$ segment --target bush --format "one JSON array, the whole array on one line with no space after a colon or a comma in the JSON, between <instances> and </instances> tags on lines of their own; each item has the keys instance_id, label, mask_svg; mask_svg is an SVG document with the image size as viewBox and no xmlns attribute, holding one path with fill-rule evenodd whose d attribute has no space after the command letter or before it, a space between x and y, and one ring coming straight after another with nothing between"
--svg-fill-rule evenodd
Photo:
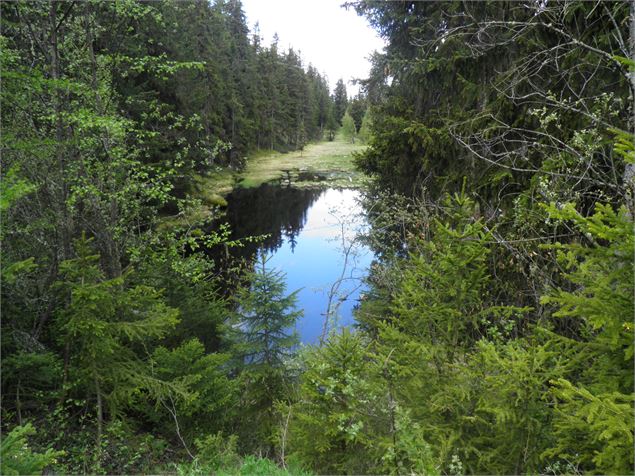
<instances>
[{"instance_id":1,"label":"bush","mask_svg":"<svg viewBox=\"0 0 635 476\"><path fill-rule=\"evenodd\" d=\"M35 434L36 430L29 422L26 425L15 427L7 436L3 438L0 444L0 471L4 476L39 474L46 467L56 462L56 458L65 452L48 449L43 453L35 453L28 447L27 436Z\"/></svg>"}]
</instances>

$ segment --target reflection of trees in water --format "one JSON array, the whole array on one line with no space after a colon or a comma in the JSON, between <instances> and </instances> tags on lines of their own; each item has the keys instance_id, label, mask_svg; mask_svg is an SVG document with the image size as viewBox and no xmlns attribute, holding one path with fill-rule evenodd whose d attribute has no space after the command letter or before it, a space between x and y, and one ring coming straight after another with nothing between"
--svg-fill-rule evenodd
<instances>
[{"instance_id":1,"label":"reflection of trees in water","mask_svg":"<svg viewBox=\"0 0 635 476\"><path fill-rule=\"evenodd\" d=\"M258 188L240 189L234 190L227 198L228 205L223 216L212 226L216 227L223 223L229 223L231 230L230 240L234 240L267 235L263 240L244 241L243 246L226 248L222 245L207 251L208 256L216 262L218 270L232 270L237 263L250 269L258 251L263 250L269 254L275 252L283 244L285 237L294 249L298 235L306 223L308 210L324 191L312 189L298 189L265 184ZM229 289L233 287L229 282L238 276L225 275L225 283Z\"/></svg>"},{"instance_id":2,"label":"reflection of trees in water","mask_svg":"<svg viewBox=\"0 0 635 476\"><path fill-rule=\"evenodd\" d=\"M267 234L269 236L261 242L248 244L237 251L243 258L254 254L259 248L263 248L270 253L276 250L283 244L284 238L296 243L296 238L306 222L308 210L311 206L323 192L322 190L298 189L265 184L256 189L237 189L227 197L228 204L224 221L230 224L232 231L232 239L236 239Z\"/></svg>"}]
</instances>

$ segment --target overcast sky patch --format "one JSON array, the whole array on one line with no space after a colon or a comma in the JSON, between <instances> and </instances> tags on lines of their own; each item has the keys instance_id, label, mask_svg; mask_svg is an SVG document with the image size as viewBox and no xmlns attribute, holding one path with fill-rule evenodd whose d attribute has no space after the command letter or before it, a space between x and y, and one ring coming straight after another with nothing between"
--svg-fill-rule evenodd
<instances>
[{"instance_id":1,"label":"overcast sky patch","mask_svg":"<svg viewBox=\"0 0 635 476\"><path fill-rule=\"evenodd\" d=\"M384 43L363 18L358 16L352 8L347 10L340 6L344 0L243 0L243 7L252 32L257 21L259 24L261 37L266 45L270 44L275 32L280 37L279 46L285 49L292 45L295 51L300 51L305 67L309 63L313 64L319 72L327 76L332 90L340 76L346 83L349 95L355 94L358 89L349 82L355 78L366 78L370 70L369 58L373 51L383 49Z\"/></svg>"}]
</instances>

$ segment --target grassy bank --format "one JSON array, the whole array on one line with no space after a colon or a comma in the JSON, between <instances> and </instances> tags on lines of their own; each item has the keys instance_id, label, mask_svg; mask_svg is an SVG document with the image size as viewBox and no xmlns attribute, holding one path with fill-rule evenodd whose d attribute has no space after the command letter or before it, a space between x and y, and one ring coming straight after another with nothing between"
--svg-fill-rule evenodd
<instances>
[{"instance_id":1,"label":"grassy bank","mask_svg":"<svg viewBox=\"0 0 635 476\"><path fill-rule=\"evenodd\" d=\"M286 184L298 187L358 187L364 182L364 176L355 169L353 162L353 153L362 150L365 146L358 143L354 144L338 136L335 141L326 141L308 145L301 151L296 151L284 154L271 152L256 155L248 160L247 167L237 175L237 186L244 187L257 187L266 182L279 181Z\"/></svg>"},{"instance_id":2,"label":"grassy bank","mask_svg":"<svg viewBox=\"0 0 635 476\"><path fill-rule=\"evenodd\" d=\"M338 135L334 141L324 141L307 145L304 150L285 153L262 151L251 155L244 170L236 171L221 169L194 177L192 196L198 200L182 214L164 219L161 227L168 227L196 222L209 217L213 207L226 205L225 196L237 187L248 188L271 182L301 188L357 188L364 185L366 177L355 169L352 155L366 147L358 142L354 144Z\"/></svg>"}]
</instances>

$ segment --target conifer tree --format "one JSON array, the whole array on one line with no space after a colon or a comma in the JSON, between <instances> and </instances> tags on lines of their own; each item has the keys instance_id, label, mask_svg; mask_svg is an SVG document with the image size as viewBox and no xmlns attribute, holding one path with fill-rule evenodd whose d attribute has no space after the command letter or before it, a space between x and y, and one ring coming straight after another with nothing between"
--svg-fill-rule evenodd
<instances>
[{"instance_id":1,"label":"conifer tree","mask_svg":"<svg viewBox=\"0 0 635 476\"><path fill-rule=\"evenodd\" d=\"M56 462L56 458L63 455L63 451L55 451L49 448L43 453L34 452L28 445L27 436L35 434L37 430L29 423L23 426L18 426L0 439L0 469L3 475L10 476L18 476L28 474L40 474L48 466Z\"/></svg>"},{"instance_id":2,"label":"conifer tree","mask_svg":"<svg viewBox=\"0 0 635 476\"><path fill-rule=\"evenodd\" d=\"M347 111L344 115L342 119L342 133L344 137L352 143L354 143L357 135L357 131L354 120Z\"/></svg>"},{"instance_id":3,"label":"conifer tree","mask_svg":"<svg viewBox=\"0 0 635 476\"><path fill-rule=\"evenodd\" d=\"M299 401L291 411L293 419L290 423L290 446L293 453L317 472L332 474L364 473L371 466L365 446L371 444L370 436L365 431L367 399L371 398L369 384L364 369L367 364L365 360L367 349L362 337L345 328L341 334L332 334L324 347L312 349L306 357L306 369L302 377Z\"/></svg>"},{"instance_id":4,"label":"conifer tree","mask_svg":"<svg viewBox=\"0 0 635 476\"><path fill-rule=\"evenodd\" d=\"M366 335L345 328L339 333L332 333L324 346L308 349L302 356L304 371L301 377L297 400L286 411L290 416L288 437L290 453L318 473L347 474L437 474L432 454L421 426L411 418L407 410L399 405L390 369L390 356L377 354L378 349L369 342Z\"/></svg>"},{"instance_id":5,"label":"conifer tree","mask_svg":"<svg viewBox=\"0 0 635 476\"><path fill-rule=\"evenodd\" d=\"M114 415L131 402L131 397L142 389L154 395L169 391L162 383L153 377L143 358L136 354L133 345L147 344L162 337L177 324L178 311L165 305L159 292L146 286L127 287L124 276L107 280L97 265L100 256L91 254L89 241L83 238L75 243L76 257L61 264L62 279L58 285L70 294L70 304L58 312L57 321L60 342L67 350L66 360L65 383L72 388L81 389L95 400L96 438L96 463L99 464L104 422L108 415Z\"/></svg>"},{"instance_id":6,"label":"conifer tree","mask_svg":"<svg viewBox=\"0 0 635 476\"><path fill-rule=\"evenodd\" d=\"M248 275L249 286L241 289L236 295L237 311L235 330L238 334L235 350L238 358L245 390L243 397L245 411L241 417L246 425L243 429L249 436L245 438L245 444L250 447L258 448L269 453L273 452L274 444L275 413L274 402L287 399L291 376L288 369L288 361L298 343L294 325L303 312L294 310L298 290L286 295L284 277L280 271L267 267L269 259L262 253L256 265L256 270Z\"/></svg>"},{"instance_id":7,"label":"conifer tree","mask_svg":"<svg viewBox=\"0 0 635 476\"><path fill-rule=\"evenodd\" d=\"M556 319L574 319L581 328L572 344L571 359L582 364L571 376L554 380L551 392L556 402L553 433L557 437L553 445L545 454L557 459L569 461L581 470L611 474L626 474L634 471L633 423L635 418L633 411L635 399L634 378L632 365L634 353L635 335L633 320L635 277L633 221L625 205L616 210L610 205L598 204L593 215L584 218L571 203L560 207L553 204L549 208L550 216L554 219L571 221L586 237L587 243L558 243L553 246L566 273L566 277L574 286L553 289L542 299L542 303L556 306L554 315Z\"/></svg>"},{"instance_id":8,"label":"conifer tree","mask_svg":"<svg viewBox=\"0 0 635 476\"><path fill-rule=\"evenodd\" d=\"M335 115L335 108L333 103L331 103L328 109L327 117L326 122L326 128L328 132L328 137L329 141L333 141L335 139L335 135L339 127L338 122Z\"/></svg>"},{"instance_id":9,"label":"conifer tree","mask_svg":"<svg viewBox=\"0 0 635 476\"><path fill-rule=\"evenodd\" d=\"M358 133L360 140L364 143L368 143L371 137L372 123L372 114L369 106L365 112L362 119L361 126Z\"/></svg>"},{"instance_id":10,"label":"conifer tree","mask_svg":"<svg viewBox=\"0 0 635 476\"><path fill-rule=\"evenodd\" d=\"M341 78L337 82L333 94L334 112L335 120L342 126L342 120L347 109L348 105L348 98L345 84Z\"/></svg>"},{"instance_id":11,"label":"conifer tree","mask_svg":"<svg viewBox=\"0 0 635 476\"><path fill-rule=\"evenodd\" d=\"M361 129L363 118L367 109L368 104L366 98L362 94L358 94L358 95L351 99L349 102L347 109L348 114L350 114L354 121L357 132Z\"/></svg>"}]
</instances>

